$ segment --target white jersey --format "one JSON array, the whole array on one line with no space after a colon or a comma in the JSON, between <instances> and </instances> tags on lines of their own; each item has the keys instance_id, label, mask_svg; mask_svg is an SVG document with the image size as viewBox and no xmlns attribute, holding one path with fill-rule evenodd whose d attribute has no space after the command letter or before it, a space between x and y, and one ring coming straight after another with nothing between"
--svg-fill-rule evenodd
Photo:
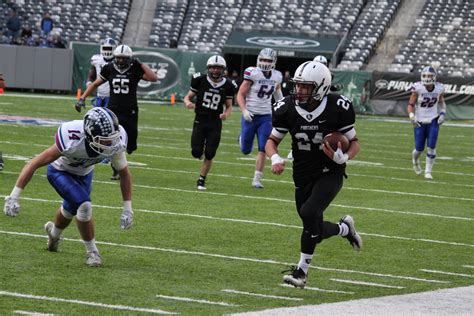
<instances>
[{"instance_id":1,"label":"white jersey","mask_svg":"<svg viewBox=\"0 0 474 316\"><path fill-rule=\"evenodd\" d=\"M272 101L272 96L277 86L282 83L282 75L280 71L273 69L270 76L267 78L259 68L255 67L248 67L244 72L244 80L248 80L252 81L251 87L246 97L246 105L247 109L251 114L264 115L272 113L271 103Z\"/></svg>"},{"instance_id":2,"label":"white jersey","mask_svg":"<svg viewBox=\"0 0 474 316\"><path fill-rule=\"evenodd\" d=\"M77 175L82 176L86 175L92 171L95 164L100 163L104 158L111 157L102 154L92 157L89 156L86 150L86 138L83 127L83 120L76 120L62 123L56 132L55 139L56 145L62 156L50 164L57 170L64 171ZM123 127L119 125L120 133L120 140L123 150L114 154L114 156L126 150L127 140L127 135Z\"/></svg>"},{"instance_id":3,"label":"white jersey","mask_svg":"<svg viewBox=\"0 0 474 316\"><path fill-rule=\"evenodd\" d=\"M422 123L429 123L435 118L439 115L439 110L438 105L440 97L444 92L444 85L438 82L435 82L434 88L431 92L427 90L425 86L421 82L417 82L412 86L411 91L417 93L417 101L415 107L415 114L416 120Z\"/></svg>"},{"instance_id":4,"label":"white jersey","mask_svg":"<svg viewBox=\"0 0 474 316\"><path fill-rule=\"evenodd\" d=\"M97 76L98 77L101 72L102 67L106 64L108 63L103 57L101 54L96 54L91 57L91 65L95 67ZM102 97L109 97L110 95L110 87L108 82L105 82L97 88L97 96Z\"/></svg>"}]
</instances>

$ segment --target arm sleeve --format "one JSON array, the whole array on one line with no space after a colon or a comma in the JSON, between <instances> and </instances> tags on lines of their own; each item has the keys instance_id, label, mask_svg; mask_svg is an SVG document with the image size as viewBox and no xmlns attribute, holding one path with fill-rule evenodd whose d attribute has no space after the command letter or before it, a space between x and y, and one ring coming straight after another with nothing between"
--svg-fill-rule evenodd
<instances>
[{"instance_id":1,"label":"arm sleeve","mask_svg":"<svg viewBox=\"0 0 474 316\"><path fill-rule=\"evenodd\" d=\"M202 77L198 76L200 77L193 77L191 81L191 83L190 90L196 93L198 92L200 84L200 78Z\"/></svg>"}]
</instances>

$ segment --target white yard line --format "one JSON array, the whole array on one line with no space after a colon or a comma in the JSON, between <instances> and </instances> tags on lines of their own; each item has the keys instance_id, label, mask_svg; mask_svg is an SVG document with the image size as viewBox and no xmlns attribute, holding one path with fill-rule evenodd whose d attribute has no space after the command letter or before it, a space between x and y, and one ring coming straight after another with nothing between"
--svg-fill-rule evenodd
<instances>
[{"instance_id":1,"label":"white yard line","mask_svg":"<svg viewBox=\"0 0 474 316\"><path fill-rule=\"evenodd\" d=\"M135 249L139 249L172 253L201 256L208 257L241 261L257 263L272 264L283 266L290 266L291 263L278 261L270 259L260 259L225 255L213 253L209 253L179 249L165 248L150 246L124 244L102 241L96 241L97 244L112 246ZM386 278L390 278L431 283L449 283L448 281L444 281L407 276L403 276L388 274L342 269L328 268L317 266L311 266L310 268L312 269L335 272L366 275ZM11 235L40 238L47 238L47 236L35 234L19 232L15 232L0 230L0 233ZM64 238L63 241L69 241L82 243L81 239Z\"/></svg>"},{"instance_id":2,"label":"white yard line","mask_svg":"<svg viewBox=\"0 0 474 316\"><path fill-rule=\"evenodd\" d=\"M466 268L474 269L474 266L470 265L461 265Z\"/></svg>"},{"instance_id":3,"label":"white yard line","mask_svg":"<svg viewBox=\"0 0 474 316\"><path fill-rule=\"evenodd\" d=\"M362 285L377 287L388 288L398 289L402 289L406 287L388 285L384 284L369 282L360 281L348 280L342 279L330 278L330 280L335 282L351 284Z\"/></svg>"},{"instance_id":4,"label":"white yard line","mask_svg":"<svg viewBox=\"0 0 474 316\"><path fill-rule=\"evenodd\" d=\"M29 299L33 299L43 301L47 301L67 303L98 307L103 308L119 310L150 313L157 314L177 314L175 313L169 312L158 309L153 309L136 307L121 305L115 305L107 304L96 302L71 299L67 299L55 297L41 296L21 293L5 291L0 290L0 296L5 296L21 298Z\"/></svg>"},{"instance_id":5,"label":"white yard line","mask_svg":"<svg viewBox=\"0 0 474 316\"><path fill-rule=\"evenodd\" d=\"M220 291L227 293L244 295L249 296L253 296L257 297L273 299L282 300L298 301L302 301L303 300L302 298L298 298L282 296L269 295L265 294L248 292L235 290L231 289L224 289Z\"/></svg>"},{"instance_id":6,"label":"white yard line","mask_svg":"<svg viewBox=\"0 0 474 316\"><path fill-rule=\"evenodd\" d=\"M343 294L347 294L352 295L355 293L353 292L344 291L338 290L331 290L305 286L304 290L307 290L321 292L330 293ZM280 284L281 287L292 288L294 288L294 286L287 284Z\"/></svg>"},{"instance_id":7,"label":"white yard line","mask_svg":"<svg viewBox=\"0 0 474 316\"><path fill-rule=\"evenodd\" d=\"M440 274L446 275L457 276L473 278L474 276L474 275L470 274L457 273L444 271L436 270L422 269L418 269L421 271L429 273Z\"/></svg>"},{"instance_id":8,"label":"white yard line","mask_svg":"<svg viewBox=\"0 0 474 316\"><path fill-rule=\"evenodd\" d=\"M236 305L228 303L222 302L218 302L206 300L189 298L185 297L170 296L164 295L156 295L156 297L166 299L178 301L205 304L216 305L230 307L237 307L241 305Z\"/></svg>"},{"instance_id":9,"label":"white yard line","mask_svg":"<svg viewBox=\"0 0 474 316\"><path fill-rule=\"evenodd\" d=\"M53 316L56 314L49 314L51 313L45 314L47 313L42 313L31 311L16 310L12 313L18 314L34 316Z\"/></svg>"}]
</instances>

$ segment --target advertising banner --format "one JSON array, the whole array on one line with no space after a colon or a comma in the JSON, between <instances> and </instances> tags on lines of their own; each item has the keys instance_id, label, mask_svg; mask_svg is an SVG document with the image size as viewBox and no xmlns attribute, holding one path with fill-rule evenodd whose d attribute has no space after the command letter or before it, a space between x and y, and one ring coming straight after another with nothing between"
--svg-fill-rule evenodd
<instances>
[{"instance_id":1,"label":"advertising banner","mask_svg":"<svg viewBox=\"0 0 474 316\"><path fill-rule=\"evenodd\" d=\"M364 72L360 71L356 72L348 71L334 71L332 83L335 84L343 84L343 89L339 93L344 95L352 100L354 108L357 113L374 113L370 103L370 91L372 76L371 72Z\"/></svg>"}]
</instances>

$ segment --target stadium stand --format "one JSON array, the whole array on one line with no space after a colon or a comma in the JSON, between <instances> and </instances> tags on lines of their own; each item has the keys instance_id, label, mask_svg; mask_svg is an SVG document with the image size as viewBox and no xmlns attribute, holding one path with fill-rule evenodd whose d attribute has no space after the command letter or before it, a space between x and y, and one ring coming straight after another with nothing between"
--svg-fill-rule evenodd
<instances>
[{"instance_id":1,"label":"stadium stand","mask_svg":"<svg viewBox=\"0 0 474 316\"><path fill-rule=\"evenodd\" d=\"M32 26L34 37L40 37L39 24L44 12L49 11L54 22L54 28L53 33L58 34L67 42L74 41L96 42L106 37L111 37L118 40L122 38L124 31L130 6L130 0L56 0L45 1L24 0L24 1L12 2L1 1L0 26L5 25L6 18L10 9L15 8L24 23Z\"/></svg>"},{"instance_id":2,"label":"stadium stand","mask_svg":"<svg viewBox=\"0 0 474 316\"><path fill-rule=\"evenodd\" d=\"M188 1L184 0L159 0L156 7L152 26L149 39L149 46L152 47L176 48L178 42L180 31L182 27L188 4Z\"/></svg>"},{"instance_id":3,"label":"stadium stand","mask_svg":"<svg viewBox=\"0 0 474 316\"><path fill-rule=\"evenodd\" d=\"M389 68L391 72L419 73L423 67L429 64L435 67L440 75L460 77L465 76L474 76L474 56L472 52L474 47L474 20L472 16L474 9L474 2L465 0L427 0L412 29Z\"/></svg>"},{"instance_id":4,"label":"stadium stand","mask_svg":"<svg viewBox=\"0 0 474 316\"><path fill-rule=\"evenodd\" d=\"M358 17L356 16L356 21L348 36L344 49L344 55L336 69L355 70L359 70L363 68L374 53L397 12L397 10L400 4L400 0L368 0Z\"/></svg>"}]
</instances>

